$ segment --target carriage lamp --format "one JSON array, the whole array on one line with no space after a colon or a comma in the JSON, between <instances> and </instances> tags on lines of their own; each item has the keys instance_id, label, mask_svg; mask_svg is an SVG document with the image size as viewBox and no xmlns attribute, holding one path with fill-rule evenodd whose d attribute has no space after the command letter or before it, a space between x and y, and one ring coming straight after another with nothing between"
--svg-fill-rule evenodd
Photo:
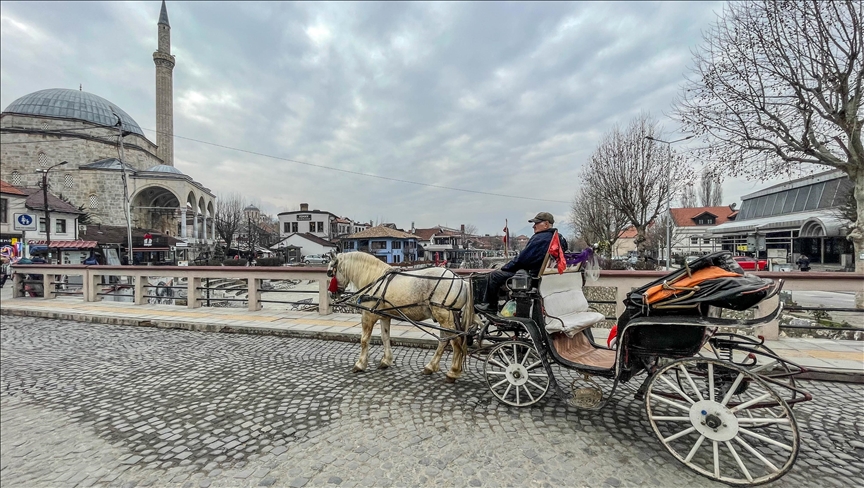
<instances>
[{"instance_id":1,"label":"carriage lamp","mask_svg":"<svg viewBox=\"0 0 864 488\"><path fill-rule=\"evenodd\" d=\"M525 270L518 270L508 281L508 288L513 291L524 291L530 289L530 277Z\"/></svg>"}]
</instances>

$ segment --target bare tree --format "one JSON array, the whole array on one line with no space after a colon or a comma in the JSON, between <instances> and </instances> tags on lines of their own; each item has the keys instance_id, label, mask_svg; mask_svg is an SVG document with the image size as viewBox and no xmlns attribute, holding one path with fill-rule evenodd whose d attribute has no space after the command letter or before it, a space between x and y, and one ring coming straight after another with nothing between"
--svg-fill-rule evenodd
<instances>
[{"instance_id":1,"label":"bare tree","mask_svg":"<svg viewBox=\"0 0 864 488\"><path fill-rule=\"evenodd\" d=\"M864 67L864 3L856 0L819 0L797 1L752 0L727 4L717 22L704 36L704 43L694 54L693 77L687 81L675 111L687 130L703 136L709 147L701 155L717 168L723 168L731 175L765 178L797 171L809 171L815 164L843 170L855 184L856 221L849 235L854 244L856 256L864 251L864 146L861 138ZM864 274L864 260L856 259L856 271Z\"/></svg>"},{"instance_id":2,"label":"bare tree","mask_svg":"<svg viewBox=\"0 0 864 488\"><path fill-rule=\"evenodd\" d=\"M690 181L690 170L683 158L677 155L669 145L650 139L659 136L658 124L650 115L642 114L631 122L626 131L617 126L605 135L599 146L592 155L585 173L585 184L599 197L600 201L625 217L637 232L635 243L640 254L644 252L645 232L647 224L656 218L674 193L673 181Z\"/></svg>"},{"instance_id":3,"label":"bare tree","mask_svg":"<svg viewBox=\"0 0 864 488\"><path fill-rule=\"evenodd\" d=\"M607 205L591 187L582 187L574 197L568 217L568 223L577 237L591 244L600 244L601 253L609 255L620 235L631 224L624 214Z\"/></svg>"},{"instance_id":4,"label":"bare tree","mask_svg":"<svg viewBox=\"0 0 864 488\"><path fill-rule=\"evenodd\" d=\"M699 189L699 199L702 207L722 206L722 188L720 179L716 172L706 167L702 172Z\"/></svg>"},{"instance_id":5,"label":"bare tree","mask_svg":"<svg viewBox=\"0 0 864 488\"><path fill-rule=\"evenodd\" d=\"M215 217L216 231L220 237L226 244L226 249L230 249L234 237L240 229L244 222L245 217L243 211L245 204L244 198L240 194L234 193L227 194L218 196L217 200L218 204Z\"/></svg>"},{"instance_id":6,"label":"bare tree","mask_svg":"<svg viewBox=\"0 0 864 488\"><path fill-rule=\"evenodd\" d=\"M680 202L682 208L695 208L699 205L693 185L685 185L682 191Z\"/></svg>"}]
</instances>

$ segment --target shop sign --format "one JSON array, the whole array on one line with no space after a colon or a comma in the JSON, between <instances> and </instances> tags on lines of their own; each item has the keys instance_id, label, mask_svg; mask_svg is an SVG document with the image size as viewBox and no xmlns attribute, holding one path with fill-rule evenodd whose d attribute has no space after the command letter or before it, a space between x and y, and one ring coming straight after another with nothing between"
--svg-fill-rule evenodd
<instances>
[{"instance_id":1,"label":"shop sign","mask_svg":"<svg viewBox=\"0 0 864 488\"><path fill-rule=\"evenodd\" d=\"M311 221L311 214L298 214L296 218L297 221Z\"/></svg>"},{"instance_id":2,"label":"shop sign","mask_svg":"<svg viewBox=\"0 0 864 488\"><path fill-rule=\"evenodd\" d=\"M143 237L143 246L146 247L152 247L153 239L151 234L150 233L146 233Z\"/></svg>"}]
</instances>

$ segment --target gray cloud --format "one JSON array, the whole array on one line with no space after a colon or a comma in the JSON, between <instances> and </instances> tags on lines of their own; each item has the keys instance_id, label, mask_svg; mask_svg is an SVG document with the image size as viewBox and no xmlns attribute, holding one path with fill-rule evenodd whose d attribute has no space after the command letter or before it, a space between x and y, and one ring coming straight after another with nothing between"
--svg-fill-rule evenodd
<instances>
[{"instance_id":1,"label":"gray cloud","mask_svg":"<svg viewBox=\"0 0 864 488\"><path fill-rule=\"evenodd\" d=\"M569 202L580 185L579 171L604 132L644 111L654 114L672 133L677 127L665 117L683 79L694 46L722 6L717 3L485 3L336 3L168 2L175 67L175 135L310 163L406 180L493 193ZM159 3L2 3L1 106L25 94L42 88L79 86L119 105L148 130L155 128L154 71L151 54L155 49ZM175 142L176 166L217 192L237 191L256 199L270 212L297 208L300 202L359 220L387 220L404 227L470 223L489 233L500 232L506 217L514 230L539 210L549 210L563 221L569 205L453 191L346 174L179 139ZM726 188L729 202L742 195Z\"/></svg>"}]
</instances>

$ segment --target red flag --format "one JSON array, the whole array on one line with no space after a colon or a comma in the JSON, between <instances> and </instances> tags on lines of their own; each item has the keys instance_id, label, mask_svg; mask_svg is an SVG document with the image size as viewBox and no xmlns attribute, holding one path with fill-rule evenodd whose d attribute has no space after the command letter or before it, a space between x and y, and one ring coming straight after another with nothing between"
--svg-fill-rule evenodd
<instances>
[{"instance_id":1,"label":"red flag","mask_svg":"<svg viewBox=\"0 0 864 488\"><path fill-rule=\"evenodd\" d=\"M503 230L504 234L503 240L505 249L505 257L507 254L508 249L509 251L509 226L508 221L509 220L505 219L505 226Z\"/></svg>"},{"instance_id":2,"label":"red flag","mask_svg":"<svg viewBox=\"0 0 864 488\"><path fill-rule=\"evenodd\" d=\"M552 257L556 259L558 273L561 274L565 271L566 267L566 259L563 251L560 244L559 236L556 231L551 241L549 248L549 253Z\"/></svg>"}]
</instances>

